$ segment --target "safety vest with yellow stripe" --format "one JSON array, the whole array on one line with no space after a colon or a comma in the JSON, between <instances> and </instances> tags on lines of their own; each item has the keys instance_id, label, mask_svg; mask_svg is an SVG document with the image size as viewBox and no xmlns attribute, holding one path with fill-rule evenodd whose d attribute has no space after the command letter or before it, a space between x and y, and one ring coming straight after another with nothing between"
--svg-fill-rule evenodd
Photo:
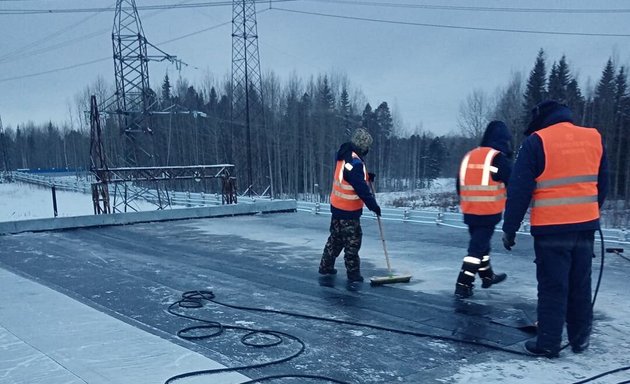
<instances>
[{"instance_id":1,"label":"safety vest with yellow stripe","mask_svg":"<svg viewBox=\"0 0 630 384\"><path fill-rule=\"evenodd\" d=\"M477 147L466 154L460 166L459 179L460 205L462 212L466 214L483 215L492 215L501 213L505 207L506 193L506 189L503 182L498 182L492 179L492 174L497 173L498 169L492 165L492 160L501 152L489 147Z\"/></svg>"},{"instance_id":2,"label":"safety vest with yellow stripe","mask_svg":"<svg viewBox=\"0 0 630 384\"><path fill-rule=\"evenodd\" d=\"M536 179L536 185L533 196L530 218L532 226L568 224L574 224L586 222L598 219L600 215L598 201L598 191L597 187L599 168L603 152L601 137L597 129L580 127L567 122L562 122L535 132L541 139L545 157L545 167L543 171Z\"/></svg>"},{"instance_id":3,"label":"safety vest with yellow stripe","mask_svg":"<svg viewBox=\"0 0 630 384\"><path fill-rule=\"evenodd\" d=\"M353 169L353 165L343 160L337 160L330 200L331 205L338 209L349 211L355 211L363 208L364 204L352 186L343 178L344 169L350 171ZM365 166L363 163L363 171L366 182L368 179L368 174ZM354 152L352 152L352 158L361 158Z\"/></svg>"}]
</instances>

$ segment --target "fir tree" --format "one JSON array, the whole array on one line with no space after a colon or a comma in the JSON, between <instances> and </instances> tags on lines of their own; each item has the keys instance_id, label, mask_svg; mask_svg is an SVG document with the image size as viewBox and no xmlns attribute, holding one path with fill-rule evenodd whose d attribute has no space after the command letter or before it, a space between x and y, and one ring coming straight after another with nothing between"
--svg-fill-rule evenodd
<instances>
[{"instance_id":1,"label":"fir tree","mask_svg":"<svg viewBox=\"0 0 630 384\"><path fill-rule=\"evenodd\" d=\"M572 110L575 123L580 124L585 124L585 101L584 97L581 92L580 88L576 79L573 77L567 86L566 97L566 105Z\"/></svg>"},{"instance_id":2,"label":"fir tree","mask_svg":"<svg viewBox=\"0 0 630 384\"><path fill-rule=\"evenodd\" d=\"M549 78L548 87L548 98L563 103L567 103L567 89L571 79L568 65L566 61L566 57L562 56L561 60L557 63L553 64Z\"/></svg>"},{"instance_id":3,"label":"fir tree","mask_svg":"<svg viewBox=\"0 0 630 384\"><path fill-rule=\"evenodd\" d=\"M168 73L166 73L162 83L161 90L161 100L163 107L169 106L171 103L171 96L172 98L171 90L172 86L171 86L169 78Z\"/></svg>"},{"instance_id":4,"label":"fir tree","mask_svg":"<svg viewBox=\"0 0 630 384\"><path fill-rule=\"evenodd\" d=\"M352 129L351 114L351 107L348 93L346 88L344 87L340 96L339 105L339 113L342 120L342 125L344 130L344 134L349 137L351 134Z\"/></svg>"},{"instance_id":5,"label":"fir tree","mask_svg":"<svg viewBox=\"0 0 630 384\"><path fill-rule=\"evenodd\" d=\"M523 114L523 128L528 124L531 117L530 112L537 104L545 100L546 96L546 70L544 49L540 49L536 59L534 67L530 73L526 86L524 97Z\"/></svg>"}]
</instances>

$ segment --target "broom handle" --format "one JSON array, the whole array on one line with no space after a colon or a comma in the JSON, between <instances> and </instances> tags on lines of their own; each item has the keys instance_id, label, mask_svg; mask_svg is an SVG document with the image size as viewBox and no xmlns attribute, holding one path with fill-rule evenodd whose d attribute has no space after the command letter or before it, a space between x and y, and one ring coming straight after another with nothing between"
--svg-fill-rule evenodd
<instances>
[{"instance_id":1,"label":"broom handle","mask_svg":"<svg viewBox=\"0 0 630 384\"><path fill-rule=\"evenodd\" d=\"M390 277L392 273L389 259L384 236L383 232L383 228L380 216L377 216L377 220L379 227L381 239L385 256L388 270Z\"/></svg>"},{"instance_id":2,"label":"broom handle","mask_svg":"<svg viewBox=\"0 0 630 384\"><path fill-rule=\"evenodd\" d=\"M377 220L379 228L380 237L381 239L388 270L390 277L392 273L389 259L385 241L383 228L381 220L381 217L377 215ZM372 183L373 182L368 182L369 184L374 197L376 196L374 187Z\"/></svg>"}]
</instances>

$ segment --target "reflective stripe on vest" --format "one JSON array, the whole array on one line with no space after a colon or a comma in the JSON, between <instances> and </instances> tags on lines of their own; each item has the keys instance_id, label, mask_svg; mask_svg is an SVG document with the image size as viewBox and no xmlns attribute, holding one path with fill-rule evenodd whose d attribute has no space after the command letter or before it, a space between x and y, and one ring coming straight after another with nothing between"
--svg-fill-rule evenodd
<instances>
[{"instance_id":1,"label":"reflective stripe on vest","mask_svg":"<svg viewBox=\"0 0 630 384\"><path fill-rule=\"evenodd\" d=\"M493 158L501 152L489 147L479 147L472 150L466 154L460 166L459 177L460 205L463 213L481 215L489 215L501 213L504 209L506 197L505 185L501 182L493 181L491 173L498 173L498 169L492 165Z\"/></svg>"},{"instance_id":2,"label":"reflective stripe on vest","mask_svg":"<svg viewBox=\"0 0 630 384\"><path fill-rule=\"evenodd\" d=\"M344 169L350 171L354 168L351 163L347 163L342 160L338 160L336 166L330 199L330 204L336 208L348 211L355 211L363 208L364 204L351 185L344 179L343 175ZM364 164L363 165L364 176L366 181L368 180L367 170ZM353 152L352 155L353 158L360 158L357 154Z\"/></svg>"},{"instance_id":3,"label":"reflective stripe on vest","mask_svg":"<svg viewBox=\"0 0 630 384\"><path fill-rule=\"evenodd\" d=\"M595 129L576 126L570 123L565 122L550 126L534 133L541 137L545 159L545 168L540 176L536 178L536 187L533 194L531 214L531 224L535 226L550 225L575 224L599 219L598 192L597 186L599 167L603 151L600 134Z\"/></svg>"}]
</instances>

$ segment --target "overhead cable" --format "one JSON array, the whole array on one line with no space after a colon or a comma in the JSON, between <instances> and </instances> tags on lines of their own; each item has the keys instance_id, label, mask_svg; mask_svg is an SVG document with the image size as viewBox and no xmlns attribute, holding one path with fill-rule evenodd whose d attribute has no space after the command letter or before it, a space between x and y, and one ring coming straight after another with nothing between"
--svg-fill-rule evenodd
<instances>
[{"instance_id":1,"label":"overhead cable","mask_svg":"<svg viewBox=\"0 0 630 384\"><path fill-rule=\"evenodd\" d=\"M420 9L439 10L449 11L492 12L521 13L553 13L586 14L602 14L625 13L630 13L630 8L605 9L599 8L592 9L578 8L523 8L501 7L468 6L446 5L424 4L396 3L388 2L366 1L336 0L305 0L313 2L353 5L382 7L399 8Z\"/></svg>"},{"instance_id":2,"label":"overhead cable","mask_svg":"<svg viewBox=\"0 0 630 384\"><path fill-rule=\"evenodd\" d=\"M302 11L275 7L274 10L300 14L310 15L349 20L362 21L390 24L413 26L448 29L467 30L494 32L519 33L528 34L560 35L573 36L587 36L610 37L630 37L630 34L604 33L572 32L536 30L496 28L484 27L463 26L444 24L427 23L400 21L353 16L343 15L339 15L316 12Z\"/></svg>"},{"instance_id":3,"label":"overhead cable","mask_svg":"<svg viewBox=\"0 0 630 384\"><path fill-rule=\"evenodd\" d=\"M111 56L108 57L92 60L67 66L49 70L45 71L22 75L5 78L0 78L0 83L14 80L18 80L63 71L76 68L93 64L107 60L111 60ZM157 44L159 45L166 44L189 37L198 34L224 26L232 23L231 19L230 21L225 22L206 28L164 41ZM258 14L262 13L268 10L268 9L258 12ZM158 50L160 49L154 46Z\"/></svg>"},{"instance_id":4,"label":"overhead cable","mask_svg":"<svg viewBox=\"0 0 630 384\"><path fill-rule=\"evenodd\" d=\"M101 7L99 8L70 8L48 9L28 9L24 8L20 9L4 9L0 10L0 15L20 15L43 14L60 14L94 12L114 11L116 7ZM136 7L137 11L144 10L167 10L178 9L201 8L220 6L232 6L234 1L214 1L212 2L205 2L178 4L146 5ZM254 3L262 3L266 4L275 3L291 2L297 0L253 0ZM130 8L122 8L125 9L130 10Z\"/></svg>"}]
</instances>

